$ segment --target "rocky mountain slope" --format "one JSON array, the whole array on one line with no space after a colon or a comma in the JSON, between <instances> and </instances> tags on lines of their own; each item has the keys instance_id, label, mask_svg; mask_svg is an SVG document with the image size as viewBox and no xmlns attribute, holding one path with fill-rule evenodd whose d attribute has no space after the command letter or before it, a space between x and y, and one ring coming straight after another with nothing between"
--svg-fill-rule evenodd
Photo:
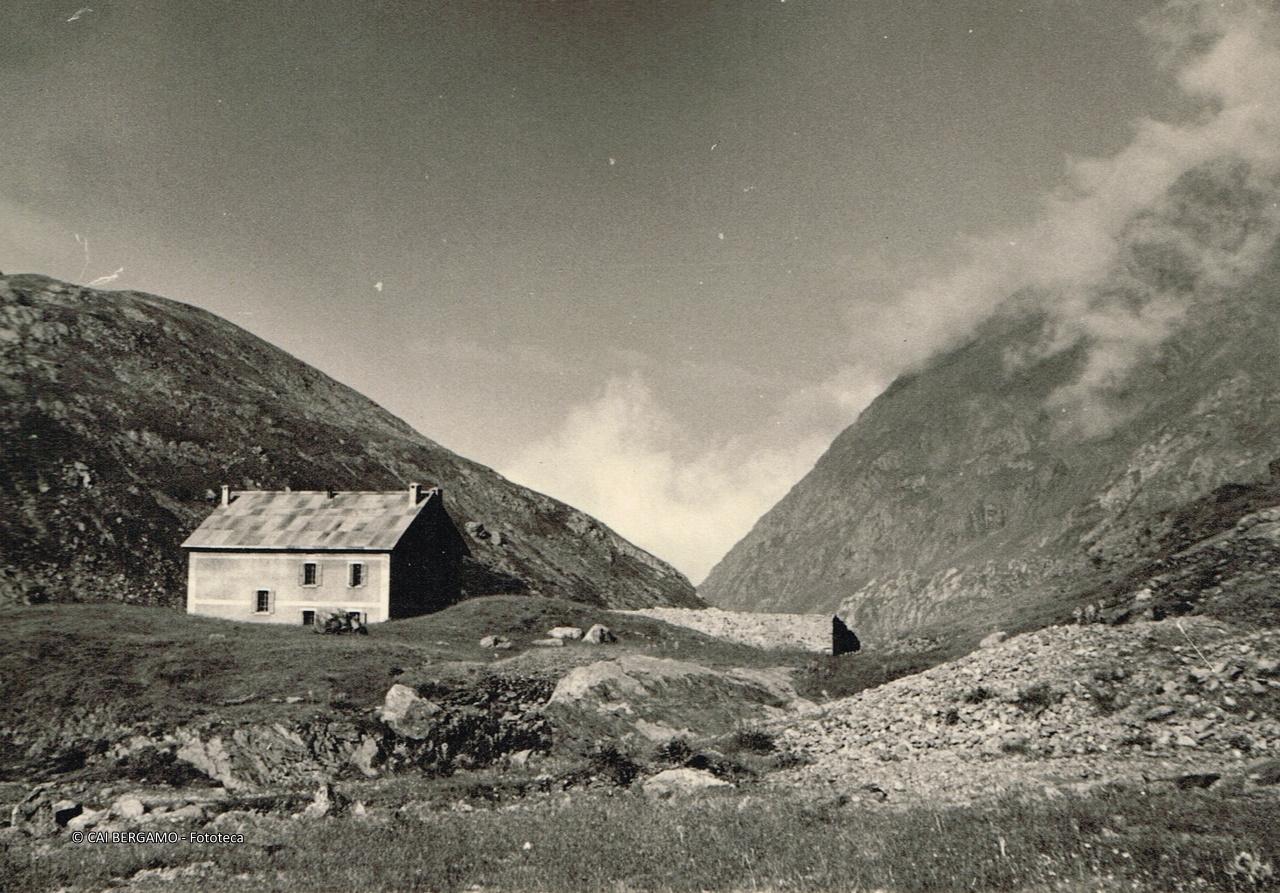
<instances>
[{"instance_id":1,"label":"rocky mountain slope","mask_svg":"<svg viewBox=\"0 0 1280 893\"><path fill-rule=\"evenodd\" d=\"M471 551L463 583L467 594L532 591L614 607L700 604L685 577L573 507L519 486L427 439L369 400L271 345L210 313L163 298L132 292L101 292L33 275L0 275L0 439L5 443L0 469L0 600L116 600L135 603L182 605L186 568L179 544L213 507L219 483L238 489L397 489L412 481L443 486L445 503Z\"/></svg>"},{"instance_id":2,"label":"rocky mountain slope","mask_svg":"<svg viewBox=\"0 0 1280 893\"><path fill-rule=\"evenodd\" d=\"M808 762L778 778L779 783L854 792L854 796L895 801L963 801L1011 789L1091 785L1139 779L1208 787L1220 778L1247 777L1251 768L1280 754L1280 726L1275 710L1280 701L1280 634L1272 629L1254 632L1214 619L1198 617L1109 627L1097 624L1058 626L1019 636L955 661L825 705L820 714L783 725L780 741Z\"/></svg>"},{"instance_id":3,"label":"rocky mountain slope","mask_svg":"<svg viewBox=\"0 0 1280 893\"><path fill-rule=\"evenodd\" d=\"M1002 628L1110 586L1202 537L1232 527L1244 508L1238 496L1280 504L1280 390L1280 255L1276 240L1280 187L1236 162L1215 162L1189 171L1156 206L1130 220L1111 271L1083 295L1015 294L963 344L895 382L833 444L808 475L714 568L699 593L721 607L769 611L839 610L870 647L926 630ZM1094 323L1076 328L1058 308L1071 298Z\"/></svg>"}]
</instances>

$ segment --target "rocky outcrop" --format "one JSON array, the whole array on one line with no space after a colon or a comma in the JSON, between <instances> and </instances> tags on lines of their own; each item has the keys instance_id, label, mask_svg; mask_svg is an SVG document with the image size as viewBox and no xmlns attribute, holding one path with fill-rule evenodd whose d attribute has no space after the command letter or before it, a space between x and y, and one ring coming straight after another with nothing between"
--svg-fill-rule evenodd
<instances>
[{"instance_id":1,"label":"rocky outcrop","mask_svg":"<svg viewBox=\"0 0 1280 893\"><path fill-rule=\"evenodd\" d=\"M585 643L598 645L605 644L609 644L617 642L617 636L610 628L602 624L594 624L587 631L582 638Z\"/></svg>"},{"instance_id":2,"label":"rocky outcrop","mask_svg":"<svg viewBox=\"0 0 1280 893\"><path fill-rule=\"evenodd\" d=\"M455 524L470 533L462 583L466 595L535 591L611 607L700 604L687 580L664 562L630 544L598 521L553 499L519 486L429 440L364 397L221 318L176 302L135 292L102 292L32 275L0 276L0 437L5 443L0 469L0 601L106 600L181 606L185 587L185 563L179 544L215 506L220 482L237 489L399 489L407 480L440 484Z\"/></svg>"},{"instance_id":3,"label":"rocky outcrop","mask_svg":"<svg viewBox=\"0 0 1280 893\"><path fill-rule=\"evenodd\" d=\"M387 692L380 713L381 720L389 726L400 736L416 740L428 739L436 727L437 720L442 712L442 707L419 696L415 690L403 684L395 684Z\"/></svg>"},{"instance_id":4,"label":"rocky outcrop","mask_svg":"<svg viewBox=\"0 0 1280 893\"><path fill-rule=\"evenodd\" d=\"M338 720L304 723L290 727L279 723L222 728L217 725L178 729L173 736L178 742L174 751L176 757L230 790L251 790L266 785L288 785L311 781L318 775L328 775L352 769L366 775L375 774L390 752L386 733L373 724Z\"/></svg>"},{"instance_id":5,"label":"rocky outcrop","mask_svg":"<svg viewBox=\"0 0 1280 893\"><path fill-rule=\"evenodd\" d=\"M663 741L680 736L725 734L745 722L787 716L814 707L795 693L786 670L716 670L683 661L627 654L619 659L602 661L573 669L557 683L545 710L560 729L573 736L596 740Z\"/></svg>"},{"instance_id":6,"label":"rocky outcrop","mask_svg":"<svg viewBox=\"0 0 1280 893\"><path fill-rule=\"evenodd\" d=\"M1238 488L1271 489L1280 445L1280 353L1280 260L1271 208L1280 189L1254 179L1243 165L1214 163L1190 172L1153 208L1131 221L1110 276L1089 296L1090 306L1142 308L1157 298L1179 307L1179 319L1150 344L1100 343L1098 337L1064 337L1061 321L1044 310L1054 295L1015 294L968 341L892 384L832 445L816 465L711 572L699 593L718 606L753 610L838 611L871 650L926 629L980 635L1070 600L1072 595L1181 549L1191 507L1197 524L1213 527L1213 503L1232 503ZM1246 249L1252 253L1229 282L1207 273L1201 257L1233 258ZM1129 350L1122 374L1098 383L1091 378L1108 350Z\"/></svg>"},{"instance_id":7,"label":"rocky outcrop","mask_svg":"<svg viewBox=\"0 0 1280 893\"><path fill-rule=\"evenodd\" d=\"M677 796L685 796L699 793L713 789L726 789L734 787L731 783L722 779L707 771L687 768L675 768L662 771L646 779L641 785L642 792L648 796L662 799Z\"/></svg>"}]
</instances>

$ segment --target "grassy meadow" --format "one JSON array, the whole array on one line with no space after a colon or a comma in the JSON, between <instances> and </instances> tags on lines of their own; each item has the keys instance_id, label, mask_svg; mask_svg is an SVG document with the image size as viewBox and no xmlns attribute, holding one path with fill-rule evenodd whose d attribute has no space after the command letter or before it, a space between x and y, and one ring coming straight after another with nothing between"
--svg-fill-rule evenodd
<instances>
[{"instance_id":1,"label":"grassy meadow","mask_svg":"<svg viewBox=\"0 0 1280 893\"><path fill-rule=\"evenodd\" d=\"M1002 799L986 805L944 808L847 805L829 792L731 792L688 800L658 801L621 789L550 795L503 806L481 803L467 811L376 810L368 816L306 821L267 815L222 824L218 830L245 834L243 845L135 844L9 848L0 859L0 874L13 890L101 890L133 878L144 889L142 872L161 873L165 890L430 891L500 890L593 891L809 890L813 891L1116 890L1276 890L1280 845L1274 795L1188 791L1154 793L1131 787L1047 800Z\"/></svg>"}]
</instances>

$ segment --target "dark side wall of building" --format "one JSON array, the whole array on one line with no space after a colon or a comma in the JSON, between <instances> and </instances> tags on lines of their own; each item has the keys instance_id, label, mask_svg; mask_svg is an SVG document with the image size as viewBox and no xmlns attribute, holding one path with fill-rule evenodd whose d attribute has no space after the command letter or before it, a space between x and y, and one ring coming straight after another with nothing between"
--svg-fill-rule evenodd
<instances>
[{"instance_id":1,"label":"dark side wall of building","mask_svg":"<svg viewBox=\"0 0 1280 893\"><path fill-rule=\"evenodd\" d=\"M390 618L410 617L441 609L458 601L461 596L460 567L463 557L469 554L464 539L444 507L442 498L438 493L433 495L391 553L391 570L389 600Z\"/></svg>"}]
</instances>

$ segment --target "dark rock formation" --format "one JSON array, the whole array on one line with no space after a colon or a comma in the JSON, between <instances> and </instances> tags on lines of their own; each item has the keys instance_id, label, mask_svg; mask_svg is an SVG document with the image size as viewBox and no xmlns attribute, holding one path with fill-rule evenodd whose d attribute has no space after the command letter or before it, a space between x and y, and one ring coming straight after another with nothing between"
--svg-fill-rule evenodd
<instances>
[{"instance_id":1,"label":"dark rock formation","mask_svg":"<svg viewBox=\"0 0 1280 893\"><path fill-rule=\"evenodd\" d=\"M861 648L861 644L857 636L841 619L838 615L832 615L832 656L858 652Z\"/></svg>"}]
</instances>

